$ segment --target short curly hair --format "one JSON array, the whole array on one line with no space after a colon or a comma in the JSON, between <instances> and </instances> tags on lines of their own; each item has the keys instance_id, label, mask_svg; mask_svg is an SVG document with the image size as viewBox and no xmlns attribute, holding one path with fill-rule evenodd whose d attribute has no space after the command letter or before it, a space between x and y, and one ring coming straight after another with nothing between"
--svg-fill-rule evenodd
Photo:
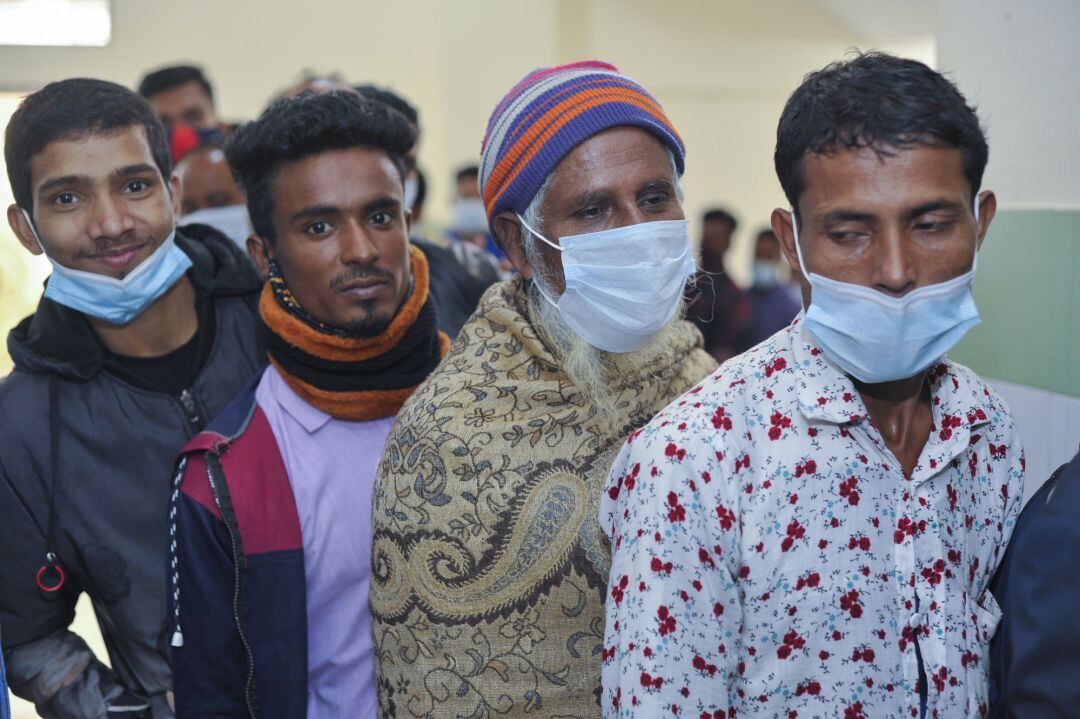
<instances>
[{"instance_id":1,"label":"short curly hair","mask_svg":"<svg viewBox=\"0 0 1080 719\"><path fill-rule=\"evenodd\" d=\"M939 144L960 149L963 155L964 171L974 196L978 192L988 157L988 145L975 110L949 79L920 62L879 52L856 53L852 59L836 62L808 75L787 101L778 125L774 160L777 174L789 203L795 210L804 186L802 163L806 154L826 154L869 147L886 154L918 145Z\"/></svg>"},{"instance_id":2,"label":"short curly hair","mask_svg":"<svg viewBox=\"0 0 1080 719\"><path fill-rule=\"evenodd\" d=\"M244 192L254 232L271 243L277 238L272 218L274 184L282 166L328 150L366 147L384 151L404 178L404 156L414 145L416 132L404 116L382 103L365 99L355 92L336 91L322 94L306 93L274 102L255 120L241 126L225 146L226 158L238 183Z\"/></svg>"}]
</instances>

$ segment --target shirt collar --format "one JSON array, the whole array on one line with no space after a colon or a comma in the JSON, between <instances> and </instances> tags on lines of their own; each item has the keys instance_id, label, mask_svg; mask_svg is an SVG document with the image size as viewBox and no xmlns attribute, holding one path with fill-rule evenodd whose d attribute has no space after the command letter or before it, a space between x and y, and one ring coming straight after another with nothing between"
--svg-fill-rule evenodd
<instances>
[{"instance_id":1,"label":"shirt collar","mask_svg":"<svg viewBox=\"0 0 1080 719\"><path fill-rule=\"evenodd\" d=\"M272 397L282 409L310 434L314 434L332 420L332 416L318 409L305 401L291 389L281 376L277 368L271 364L266 370L271 374L269 385Z\"/></svg>"},{"instance_id":2,"label":"shirt collar","mask_svg":"<svg viewBox=\"0 0 1080 719\"><path fill-rule=\"evenodd\" d=\"M801 376L797 384L798 403L801 414L808 420L842 424L854 422L867 416L867 410L851 379L827 358L805 327L804 313L800 312L793 323L791 333L792 349L797 371Z\"/></svg>"}]
</instances>

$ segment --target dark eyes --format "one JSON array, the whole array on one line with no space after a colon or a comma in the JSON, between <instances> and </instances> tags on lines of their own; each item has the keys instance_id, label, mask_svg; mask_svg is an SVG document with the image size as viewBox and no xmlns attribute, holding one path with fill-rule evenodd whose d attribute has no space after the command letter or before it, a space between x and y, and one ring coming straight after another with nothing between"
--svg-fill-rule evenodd
<instances>
[{"instance_id":1,"label":"dark eyes","mask_svg":"<svg viewBox=\"0 0 1080 719\"><path fill-rule=\"evenodd\" d=\"M130 193L140 193L150 189L151 185L148 181L140 179L134 179L125 186L125 190Z\"/></svg>"},{"instance_id":2,"label":"dark eyes","mask_svg":"<svg viewBox=\"0 0 1080 719\"><path fill-rule=\"evenodd\" d=\"M77 196L73 193L65 192L59 194L53 198L53 203L60 205L70 205L77 201Z\"/></svg>"},{"instance_id":3,"label":"dark eyes","mask_svg":"<svg viewBox=\"0 0 1080 719\"><path fill-rule=\"evenodd\" d=\"M319 220L321 221L316 221L308 225L305 229L306 232L316 235L322 235L328 233L331 227L329 223Z\"/></svg>"},{"instance_id":4,"label":"dark eyes","mask_svg":"<svg viewBox=\"0 0 1080 719\"><path fill-rule=\"evenodd\" d=\"M373 214L371 218L372 223L376 225L385 225L391 223L394 219L392 213L385 211L380 211Z\"/></svg>"}]
</instances>

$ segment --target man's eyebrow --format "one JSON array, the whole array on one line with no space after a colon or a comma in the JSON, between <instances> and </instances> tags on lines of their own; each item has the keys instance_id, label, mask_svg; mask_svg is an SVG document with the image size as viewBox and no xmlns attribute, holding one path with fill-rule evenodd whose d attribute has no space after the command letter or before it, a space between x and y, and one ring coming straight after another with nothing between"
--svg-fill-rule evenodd
<instances>
[{"instance_id":1,"label":"man's eyebrow","mask_svg":"<svg viewBox=\"0 0 1080 719\"><path fill-rule=\"evenodd\" d=\"M368 213L378 210L394 209L401 206L402 202L397 198L390 196L384 196L371 200L363 205L363 210Z\"/></svg>"},{"instance_id":2,"label":"man's eyebrow","mask_svg":"<svg viewBox=\"0 0 1080 719\"><path fill-rule=\"evenodd\" d=\"M878 219L876 215L869 213L842 209L828 212L823 218L823 223L827 224L837 222L871 222Z\"/></svg>"},{"instance_id":3,"label":"man's eyebrow","mask_svg":"<svg viewBox=\"0 0 1080 719\"><path fill-rule=\"evenodd\" d=\"M928 213L940 210L958 211L962 211L963 207L960 203L944 199L940 199L931 202L927 202L910 209L905 213L909 219L912 219Z\"/></svg>"},{"instance_id":4,"label":"man's eyebrow","mask_svg":"<svg viewBox=\"0 0 1080 719\"><path fill-rule=\"evenodd\" d=\"M131 175L147 173L148 172L152 173L156 171L156 167L146 163L139 163L125 166L116 169L115 174L121 177L131 176Z\"/></svg>"},{"instance_id":5,"label":"man's eyebrow","mask_svg":"<svg viewBox=\"0 0 1080 719\"><path fill-rule=\"evenodd\" d=\"M63 176L52 178L44 182L38 189L39 196L47 193L54 189L65 186L81 185L90 184L89 176L72 174Z\"/></svg>"},{"instance_id":6,"label":"man's eyebrow","mask_svg":"<svg viewBox=\"0 0 1080 719\"><path fill-rule=\"evenodd\" d=\"M338 215L341 211L339 207L331 205L314 205L303 208L291 216L290 222L294 222L298 220L331 215Z\"/></svg>"},{"instance_id":7,"label":"man's eyebrow","mask_svg":"<svg viewBox=\"0 0 1080 719\"><path fill-rule=\"evenodd\" d=\"M642 185L638 192L639 195L647 192L659 190L666 191L670 191L674 189L674 184L670 179L660 178L646 182Z\"/></svg>"},{"instance_id":8,"label":"man's eyebrow","mask_svg":"<svg viewBox=\"0 0 1080 719\"><path fill-rule=\"evenodd\" d=\"M600 189L598 190L587 190L574 197L572 203L572 207L578 208L593 204L601 203L606 201L610 198L611 194L607 189Z\"/></svg>"}]
</instances>

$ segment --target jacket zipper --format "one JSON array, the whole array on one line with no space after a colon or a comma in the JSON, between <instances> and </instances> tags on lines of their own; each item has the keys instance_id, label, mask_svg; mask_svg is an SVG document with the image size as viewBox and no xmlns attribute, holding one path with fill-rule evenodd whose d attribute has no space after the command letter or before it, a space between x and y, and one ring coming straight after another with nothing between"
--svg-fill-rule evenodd
<instances>
[{"instance_id":1,"label":"jacket zipper","mask_svg":"<svg viewBox=\"0 0 1080 719\"><path fill-rule=\"evenodd\" d=\"M190 388L183 390L180 394L179 399L185 411L188 420L197 430L201 428L202 421L200 417L193 393Z\"/></svg>"},{"instance_id":2,"label":"jacket zipper","mask_svg":"<svg viewBox=\"0 0 1080 719\"><path fill-rule=\"evenodd\" d=\"M240 555L238 539L233 523L223 516L224 522L230 536L234 566L233 616L247 659L247 672L244 693L246 708L251 719L258 719L252 700L252 687L254 680L254 662L252 649L246 636L245 630L240 616L240 606L242 559ZM219 482L225 482L224 477L219 475L215 471L217 461L215 456L212 461L206 461L208 478L215 497L220 497ZM224 514L223 508L219 506L219 510ZM230 515L232 510L230 501Z\"/></svg>"}]
</instances>

